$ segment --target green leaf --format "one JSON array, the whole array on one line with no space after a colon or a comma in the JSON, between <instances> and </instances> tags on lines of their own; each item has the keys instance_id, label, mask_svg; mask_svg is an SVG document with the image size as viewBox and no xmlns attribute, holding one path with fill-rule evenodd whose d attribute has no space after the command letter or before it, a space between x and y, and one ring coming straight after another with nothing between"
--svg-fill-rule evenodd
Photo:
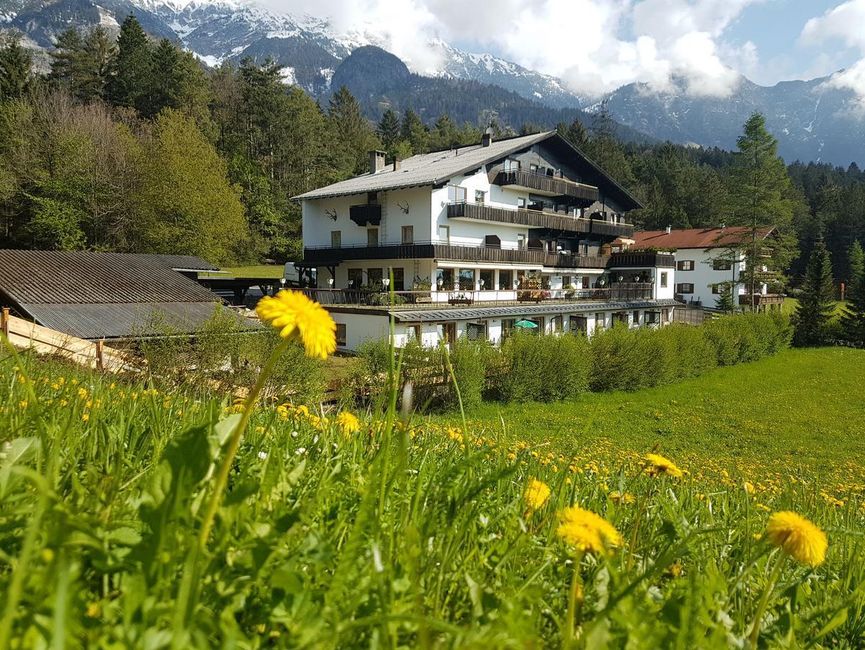
<instances>
[{"instance_id":1,"label":"green leaf","mask_svg":"<svg viewBox=\"0 0 865 650\"><path fill-rule=\"evenodd\" d=\"M0 464L0 495L5 493L11 474L13 465L28 463L38 452L40 448L40 442L38 438L32 437L25 438L17 438L4 445L2 452L2 464Z\"/></svg>"},{"instance_id":2,"label":"green leaf","mask_svg":"<svg viewBox=\"0 0 865 650\"><path fill-rule=\"evenodd\" d=\"M848 617L848 609L845 607L837 612L816 635L815 639L822 638L845 623Z\"/></svg>"},{"instance_id":3,"label":"green leaf","mask_svg":"<svg viewBox=\"0 0 865 650\"><path fill-rule=\"evenodd\" d=\"M234 413L216 423L214 430L220 448L224 446L232 432L243 415L239 413Z\"/></svg>"}]
</instances>

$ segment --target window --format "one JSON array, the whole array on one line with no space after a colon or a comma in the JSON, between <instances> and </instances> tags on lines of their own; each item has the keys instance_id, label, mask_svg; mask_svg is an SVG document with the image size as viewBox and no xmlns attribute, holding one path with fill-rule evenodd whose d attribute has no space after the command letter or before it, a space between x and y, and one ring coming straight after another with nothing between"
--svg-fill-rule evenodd
<instances>
[{"instance_id":1,"label":"window","mask_svg":"<svg viewBox=\"0 0 865 650\"><path fill-rule=\"evenodd\" d=\"M459 269L459 290L474 290L475 286L475 273L474 269Z\"/></svg>"},{"instance_id":2,"label":"window","mask_svg":"<svg viewBox=\"0 0 865 650\"><path fill-rule=\"evenodd\" d=\"M336 323L336 344L339 346L346 346L347 329L346 324L342 323Z\"/></svg>"},{"instance_id":3,"label":"window","mask_svg":"<svg viewBox=\"0 0 865 650\"><path fill-rule=\"evenodd\" d=\"M466 337L471 341L484 341L487 339L486 330L487 330L486 323L467 323L466 328Z\"/></svg>"},{"instance_id":4,"label":"window","mask_svg":"<svg viewBox=\"0 0 865 650\"><path fill-rule=\"evenodd\" d=\"M714 259L712 263L712 268L717 271L732 270L732 264L730 260L726 259Z\"/></svg>"},{"instance_id":5,"label":"window","mask_svg":"<svg viewBox=\"0 0 865 650\"><path fill-rule=\"evenodd\" d=\"M669 308L665 308L662 310L661 317L661 322L664 323L668 323L670 318L670 312Z\"/></svg>"},{"instance_id":6,"label":"window","mask_svg":"<svg viewBox=\"0 0 865 650\"><path fill-rule=\"evenodd\" d=\"M481 190L476 190L475 193L475 203L482 204L485 202L485 192Z\"/></svg>"},{"instance_id":7,"label":"window","mask_svg":"<svg viewBox=\"0 0 865 650\"><path fill-rule=\"evenodd\" d=\"M565 290L569 290L571 287L572 282L571 278L572 277L568 275L564 275L563 277L562 275L562 288Z\"/></svg>"},{"instance_id":8,"label":"window","mask_svg":"<svg viewBox=\"0 0 865 650\"><path fill-rule=\"evenodd\" d=\"M587 333L587 328L588 322L586 317L577 315L571 315L569 319L569 326L571 332L578 332Z\"/></svg>"},{"instance_id":9,"label":"window","mask_svg":"<svg viewBox=\"0 0 865 650\"><path fill-rule=\"evenodd\" d=\"M513 289L513 272L510 270L499 270L499 282L498 289L507 291Z\"/></svg>"},{"instance_id":10,"label":"window","mask_svg":"<svg viewBox=\"0 0 865 650\"><path fill-rule=\"evenodd\" d=\"M437 287L443 290L451 290L454 285L454 272L452 268L437 269Z\"/></svg>"},{"instance_id":11,"label":"window","mask_svg":"<svg viewBox=\"0 0 865 650\"><path fill-rule=\"evenodd\" d=\"M467 201L466 192L466 188L458 186L452 185L448 185L448 201L451 203L464 203Z\"/></svg>"},{"instance_id":12,"label":"window","mask_svg":"<svg viewBox=\"0 0 865 650\"><path fill-rule=\"evenodd\" d=\"M525 197L519 197L517 200L517 207L521 209L525 209L527 206L527 201Z\"/></svg>"},{"instance_id":13,"label":"window","mask_svg":"<svg viewBox=\"0 0 865 650\"><path fill-rule=\"evenodd\" d=\"M550 323L550 331L554 333L562 332L563 328L563 315L558 315L551 318Z\"/></svg>"},{"instance_id":14,"label":"window","mask_svg":"<svg viewBox=\"0 0 865 650\"><path fill-rule=\"evenodd\" d=\"M714 295L720 295L721 293L721 285L719 284L713 284L709 286L711 287L711 293Z\"/></svg>"},{"instance_id":15,"label":"window","mask_svg":"<svg viewBox=\"0 0 865 650\"><path fill-rule=\"evenodd\" d=\"M363 284L363 270L358 268L348 268L348 277L349 287L355 289L360 288Z\"/></svg>"},{"instance_id":16,"label":"window","mask_svg":"<svg viewBox=\"0 0 865 650\"><path fill-rule=\"evenodd\" d=\"M683 294L694 294L694 283L680 283L676 285L676 293Z\"/></svg>"},{"instance_id":17,"label":"window","mask_svg":"<svg viewBox=\"0 0 865 650\"><path fill-rule=\"evenodd\" d=\"M589 289L591 286L591 277L589 276L583 276L582 279L582 288L585 289Z\"/></svg>"},{"instance_id":18,"label":"window","mask_svg":"<svg viewBox=\"0 0 865 650\"><path fill-rule=\"evenodd\" d=\"M509 336L513 332L516 321L516 319L501 319L501 334L502 340Z\"/></svg>"},{"instance_id":19,"label":"window","mask_svg":"<svg viewBox=\"0 0 865 650\"><path fill-rule=\"evenodd\" d=\"M401 232L402 236L401 240L403 244L413 244L413 226L408 226L402 226Z\"/></svg>"},{"instance_id":20,"label":"window","mask_svg":"<svg viewBox=\"0 0 865 650\"><path fill-rule=\"evenodd\" d=\"M597 312L595 315L595 329L605 329L605 314L602 312Z\"/></svg>"},{"instance_id":21,"label":"window","mask_svg":"<svg viewBox=\"0 0 865 650\"><path fill-rule=\"evenodd\" d=\"M368 286L376 288L382 286L383 272L381 268L372 268L367 270Z\"/></svg>"},{"instance_id":22,"label":"window","mask_svg":"<svg viewBox=\"0 0 865 650\"><path fill-rule=\"evenodd\" d=\"M525 236L524 234L518 234L517 237L517 246L518 250L524 250L525 248L526 241Z\"/></svg>"},{"instance_id":23,"label":"window","mask_svg":"<svg viewBox=\"0 0 865 650\"><path fill-rule=\"evenodd\" d=\"M420 324L415 324L409 326L408 330L410 337L419 342L422 340L422 330Z\"/></svg>"},{"instance_id":24,"label":"window","mask_svg":"<svg viewBox=\"0 0 865 650\"><path fill-rule=\"evenodd\" d=\"M660 287L663 288L667 288L668 284L668 273L666 272L661 272L660 275Z\"/></svg>"},{"instance_id":25,"label":"window","mask_svg":"<svg viewBox=\"0 0 865 650\"><path fill-rule=\"evenodd\" d=\"M369 228L367 231L368 246L373 247L377 247L379 244L379 228Z\"/></svg>"},{"instance_id":26,"label":"window","mask_svg":"<svg viewBox=\"0 0 865 650\"><path fill-rule=\"evenodd\" d=\"M520 163L518 160L510 159L506 159L504 162L503 168L505 172L514 171L518 171L520 168Z\"/></svg>"},{"instance_id":27,"label":"window","mask_svg":"<svg viewBox=\"0 0 865 650\"><path fill-rule=\"evenodd\" d=\"M331 231L330 236L331 234L331 248L341 248L341 231L337 230L335 231Z\"/></svg>"},{"instance_id":28,"label":"window","mask_svg":"<svg viewBox=\"0 0 865 650\"><path fill-rule=\"evenodd\" d=\"M530 164L530 172L533 173L538 173L538 169L539 169L537 164Z\"/></svg>"},{"instance_id":29,"label":"window","mask_svg":"<svg viewBox=\"0 0 865 650\"><path fill-rule=\"evenodd\" d=\"M450 226L439 226L438 230L439 234L439 240L445 243L450 244Z\"/></svg>"},{"instance_id":30,"label":"window","mask_svg":"<svg viewBox=\"0 0 865 650\"><path fill-rule=\"evenodd\" d=\"M494 282L494 270L480 270L480 289L489 291L495 289Z\"/></svg>"},{"instance_id":31,"label":"window","mask_svg":"<svg viewBox=\"0 0 865 650\"><path fill-rule=\"evenodd\" d=\"M645 311L645 324L657 324L659 321L659 312L655 311Z\"/></svg>"},{"instance_id":32,"label":"window","mask_svg":"<svg viewBox=\"0 0 865 650\"><path fill-rule=\"evenodd\" d=\"M393 275L392 288L395 291L405 291L404 268L400 267L398 268L392 268L391 271Z\"/></svg>"},{"instance_id":33,"label":"window","mask_svg":"<svg viewBox=\"0 0 865 650\"><path fill-rule=\"evenodd\" d=\"M640 311L638 310L633 310L632 317L632 321L634 325L639 325L640 323Z\"/></svg>"},{"instance_id":34,"label":"window","mask_svg":"<svg viewBox=\"0 0 865 650\"><path fill-rule=\"evenodd\" d=\"M682 260L677 262L676 269L679 271L692 271L694 268L694 260Z\"/></svg>"}]
</instances>

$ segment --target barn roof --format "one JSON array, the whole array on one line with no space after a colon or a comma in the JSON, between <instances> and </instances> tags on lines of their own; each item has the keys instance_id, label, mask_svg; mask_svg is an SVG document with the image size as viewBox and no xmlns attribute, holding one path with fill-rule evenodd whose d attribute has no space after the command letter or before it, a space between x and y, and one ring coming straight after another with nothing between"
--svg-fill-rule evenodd
<instances>
[{"instance_id":1,"label":"barn roof","mask_svg":"<svg viewBox=\"0 0 865 650\"><path fill-rule=\"evenodd\" d=\"M0 250L0 301L42 325L81 338L120 338L162 333L167 330L189 334L210 318L221 299L215 294L178 272L174 268L203 270L214 266L197 257L109 253L46 251Z\"/></svg>"}]
</instances>

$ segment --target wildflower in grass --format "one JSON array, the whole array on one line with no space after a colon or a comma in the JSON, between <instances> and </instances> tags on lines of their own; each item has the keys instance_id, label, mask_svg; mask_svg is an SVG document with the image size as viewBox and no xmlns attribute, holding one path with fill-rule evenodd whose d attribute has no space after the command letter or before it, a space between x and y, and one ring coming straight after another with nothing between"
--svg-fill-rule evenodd
<instances>
[{"instance_id":1,"label":"wildflower in grass","mask_svg":"<svg viewBox=\"0 0 865 650\"><path fill-rule=\"evenodd\" d=\"M823 563L828 545L827 536L823 531L810 521L791 511L783 511L775 513L770 517L764 534L769 542L800 563L814 567Z\"/></svg>"},{"instance_id":2,"label":"wildflower in grass","mask_svg":"<svg viewBox=\"0 0 865 650\"><path fill-rule=\"evenodd\" d=\"M557 529L557 535L570 546L583 553L607 554L622 544L622 537L613 525L595 513L578 507L574 506L564 509L560 515L560 524Z\"/></svg>"},{"instance_id":3,"label":"wildflower in grass","mask_svg":"<svg viewBox=\"0 0 865 650\"><path fill-rule=\"evenodd\" d=\"M524 499L530 514L542 508L549 498L551 491L548 485L542 481L533 478L528 481L524 494Z\"/></svg>"},{"instance_id":4,"label":"wildflower in grass","mask_svg":"<svg viewBox=\"0 0 865 650\"><path fill-rule=\"evenodd\" d=\"M343 435L348 436L359 431L360 429L360 423L357 417L347 411L341 411L336 418L336 424Z\"/></svg>"},{"instance_id":5,"label":"wildflower in grass","mask_svg":"<svg viewBox=\"0 0 865 650\"><path fill-rule=\"evenodd\" d=\"M628 492L614 491L608 494L609 499L615 503L618 503L628 505L634 504L636 501L636 497L632 494Z\"/></svg>"},{"instance_id":6,"label":"wildflower in grass","mask_svg":"<svg viewBox=\"0 0 865 650\"><path fill-rule=\"evenodd\" d=\"M650 453L645 456L647 463L645 472L651 476L667 475L675 478L679 478L683 476L682 470L675 465L672 461L658 454Z\"/></svg>"},{"instance_id":7,"label":"wildflower in grass","mask_svg":"<svg viewBox=\"0 0 865 650\"><path fill-rule=\"evenodd\" d=\"M744 481L743 486L744 489L746 493L750 495L754 493L755 492L755 488L753 484L752 483L748 481Z\"/></svg>"},{"instance_id":8,"label":"wildflower in grass","mask_svg":"<svg viewBox=\"0 0 865 650\"><path fill-rule=\"evenodd\" d=\"M303 345L306 355L313 358L325 359L336 350L336 325L327 311L320 305L298 292L282 290L275 296L265 296L257 304L256 311L260 319L276 328L282 338L299 340Z\"/></svg>"}]
</instances>

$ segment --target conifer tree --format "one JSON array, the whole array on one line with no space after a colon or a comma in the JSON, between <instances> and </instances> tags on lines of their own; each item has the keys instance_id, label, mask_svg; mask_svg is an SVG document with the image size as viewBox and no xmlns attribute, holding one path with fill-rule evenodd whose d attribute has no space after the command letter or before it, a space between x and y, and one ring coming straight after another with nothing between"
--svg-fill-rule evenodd
<instances>
[{"instance_id":1,"label":"conifer tree","mask_svg":"<svg viewBox=\"0 0 865 650\"><path fill-rule=\"evenodd\" d=\"M851 246L848 254L849 264L848 286L846 295L847 301L842 318L842 325L845 336L848 342L858 347L865 347L865 252L857 239Z\"/></svg>"},{"instance_id":2,"label":"conifer tree","mask_svg":"<svg viewBox=\"0 0 865 650\"><path fill-rule=\"evenodd\" d=\"M754 112L745 123L742 136L737 139L738 151L735 155L735 162L731 171L730 188L731 217L728 225L744 225L750 229L750 241L746 251L745 281L748 293L754 301L760 285L765 282L780 281L792 257L795 246L792 236L793 201L791 200L792 188L783 160L777 155L777 140L766 130L764 115ZM759 236L760 229L766 226L775 226L775 234L770 242ZM766 261L770 259L769 270L763 271Z\"/></svg>"},{"instance_id":3,"label":"conifer tree","mask_svg":"<svg viewBox=\"0 0 865 650\"><path fill-rule=\"evenodd\" d=\"M402 140L408 143L412 153L414 154L427 153L429 144L429 134L427 129L418 115L411 109L407 109L404 113L400 129L400 135Z\"/></svg>"},{"instance_id":4,"label":"conifer tree","mask_svg":"<svg viewBox=\"0 0 865 650\"><path fill-rule=\"evenodd\" d=\"M334 136L334 146L336 167L343 176L347 177L367 171L368 161L367 155L370 150L379 148L380 144L369 123L363 115L359 104L347 88L343 86L334 93L329 103L328 114L329 129Z\"/></svg>"},{"instance_id":5,"label":"conifer tree","mask_svg":"<svg viewBox=\"0 0 865 650\"><path fill-rule=\"evenodd\" d=\"M377 133L385 150L391 158L394 156L397 144L400 139L400 123L396 112L389 108L384 113L377 127Z\"/></svg>"},{"instance_id":6,"label":"conifer tree","mask_svg":"<svg viewBox=\"0 0 865 650\"><path fill-rule=\"evenodd\" d=\"M123 21L117 43L117 54L112 63L111 70L111 78L108 85L108 97L114 105L132 107L145 115L149 110L150 102L152 51L147 36L140 24L131 14Z\"/></svg>"},{"instance_id":7,"label":"conifer tree","mask_svg":"<svg viewBox=\"0 0 865 650\"><path fill-rule=\"evenodd\" d=\"M98 26L84 35L76 29L70 28L59 35L54 49L51 53L51 71L49 79L67 87L74 96L85 101L105 97L110 70L116 51L116 46L105 28Z\"/></svg>"},{"instance_id":8,"label":"conifer tree","mask_svg":"<svg viewBox=\"0 0 865 650\"><path fill-rule=\"evenodd\" d=\"M175 44L164 38L153 51L151 68L149 101L144 115L152 118L165 108L177 109L194 118L201 127L209 124L208 105L209 96L203 71L191 53L181 51Z\"/></svg>"},{"instance_id":9,"label":"conifer tree","mask_svg":"<svg viewBox=\"0 0 865 650\"><path fill-rule=\"evenodd\" d=\"M18 38L13 38L6 41L0 49L0 100L12 99L23 96L29 89L33 78L32 69L32 56L30 52L21 46Z\"/></svg>"},{"instance_id":10,"label":"conifer tree","mask_svg":"<svg viewBox=\"0 0 865 650\"><path fill-rule=\"evenodd\" d=\"M815 244L807 265L805 279L798 305L793 318L794 328L794 343L798 346L807 346L827 344L829 337L829 326L835 306L834 288L830 255L821 237Z\"/></svg>"}]
</instances>

